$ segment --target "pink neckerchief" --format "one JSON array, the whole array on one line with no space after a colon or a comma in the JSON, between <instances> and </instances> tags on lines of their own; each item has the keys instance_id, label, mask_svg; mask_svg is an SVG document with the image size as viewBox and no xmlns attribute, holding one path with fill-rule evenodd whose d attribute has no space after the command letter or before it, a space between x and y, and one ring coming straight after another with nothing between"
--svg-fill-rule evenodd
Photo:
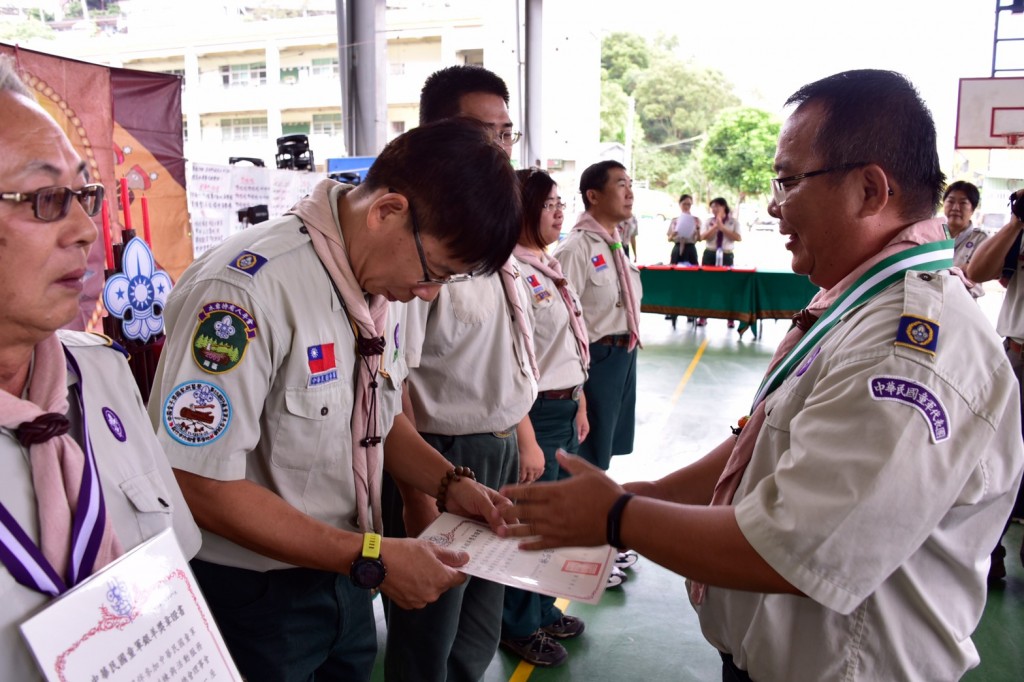
<instances>
[{"instance_id":1,"label":"pink neckerchief","mask_svg":"<svg viewBox=\"0 0 1024 682\"><path fill-rule=\"evenodd\" d=\"M632 350L638 345L642 348L639 338L639 305L629 272L629 268L622 247L621 236L616 226L613 236L588 213L583 213L573 229L590 233L600 236L609 246L612 253L620 290L620 295L625 299L623 303L626 309L627 321L627 328L630 334L630 339L628 349Z\"/></svg>"},{"instance_id":2,"label":"pink neckerchief","mask_svg":"<svg viewBox=\"0 0 1024 682\"><path fill-rule=\"evenodd\" d=\"M533 377L535 381L539 380L540 375L535 353L532 329L529 324L527 316L520 299L518 285L516 280L520 277L518 267L511 256L502 266L499 273L505 295L511 308L514 323L521 336Z\"/></svg>"},{"instance_id":3,"label":"pink neckerchief","mask_svg":"<svg viewBox=\"0 0 1024 682\"><path fill-rule=\"evenodd\" d=\"M550 254L543 251L539 254L525 246L517 244L513 252L513 256L520 261L530 265L543 274L553 280L560 294L569 316L570 326L574 336L584 369L589 368L590 357L589 352L589 339L583 320L581 310L574 300L570 285L563 275L560 262Z\"/></svg>"},{"instance_id":4,"label":"pink neckerchief","mask_svg":"<svg viewBox=\"0 0 1024 682\"><path fill-rule=\"evenodd\" d=\"M92 458L88 461L81 447L68 433L68 423L65 416L68 411L67 358L57 335L53 333L34 347L34 362L26 400L0 389L0 425L11 430L28 449L39 522L40 540L38 549L31 547L25 548L40 565L47 562L55 580L58 594L75 584L122 554L123 550L102 501L102 491ZM52 588L43 588L39 581L27 582L13 569L11 574L27 586L53 594ZM84 425L86 421L84 404L80 403ZM102 514L102 530L95 525ZM87 429L83 427L83 439L88 439ZM80 508L80 497L88 508Z\"/></svg>"},{"instance_id":5,"label":"pink neckerchief","mask_svg":"<svg viewBox=\"0 0 1024 682\"><path fill-rule=\"evenodd\" d=\"M360 530L381 533L381 482L378 476L382 430L377 402L377 378L381 356L386 344L383 334L388 310L387 299L382 295L366 295L351 269L344 242L337 222L334 204L346 188L337 193L331 191L340 184L332 180L321 180L310 195L300 201L288 212L301 218L307 229L317 255L326 269L340 296L356 335L356 352L359 369L351 420L352 444L352 460ZM368 507L372 509L372 519L367 518Z\"/></svg>"},{"instance_id":6,"label":"pink neckerchief","mask_svg":"<svg viewBox=\"0 0 1024 682\"><path fill-rule=\"evenodd\" d=\"M859 266L830 289L818 291L804 311L816 318L821 315L866 272L878 262L892 255L921 244L942 240L946 238L941 219L929 219L911 225L903 229L881 250ZM715 487L710 505L726 505L731 504L753 452L760 431L764 424L766 400L762 400L741 430L729 459ZM786 335L772 357L766 374L770 374L775 367L797 343L810 326L795 324ZM691 601L695 604L702 603L708 585L692 581L690 588Z\"/></svg>"}]
</instances>

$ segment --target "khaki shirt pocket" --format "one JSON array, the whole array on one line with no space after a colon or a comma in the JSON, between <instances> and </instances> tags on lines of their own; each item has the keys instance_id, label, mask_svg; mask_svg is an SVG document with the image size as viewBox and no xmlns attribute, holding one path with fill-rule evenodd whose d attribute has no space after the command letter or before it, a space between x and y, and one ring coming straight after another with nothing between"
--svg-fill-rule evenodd
<instances>
[{"instance_id":1,"label":"khaki shirt pocket","mask_svg":"<svg viewBox=\"0 0 1024 682\"><path fill-rule=\"evenodd\" d=\"M285 408L281 414L273 441L271 460L274 466L308 471L325 468L332 458L330 454L340 449L351 450L350 422L353 398L348 386L335 385L312 387L287 387L285 394Z\"/></svg>"},{"instance_id":2,"label":"khaki shirt pocket","mask_svg":"<svg viewBox=\"0 0 1024 682\"><path fill-rule=\"evenodd\" d=\"M167 528L173 526L174 500L158 470L153 470L146 473L135 476L120 483L119 487L134 509L135 515L141 534L140 540L152 537ZM128 546L129 538L119 538Z\"/></svg>"}]
</instances>

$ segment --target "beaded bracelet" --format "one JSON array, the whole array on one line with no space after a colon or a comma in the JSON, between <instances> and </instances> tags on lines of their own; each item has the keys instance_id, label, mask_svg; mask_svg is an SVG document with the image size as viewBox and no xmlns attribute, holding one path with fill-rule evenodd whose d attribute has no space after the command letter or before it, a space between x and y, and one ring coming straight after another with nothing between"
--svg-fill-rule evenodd
<instances>
[{"instance_id":1,"label":"beaded bracelet","mask_svg":"<svg viewBox=\"0 0 1024 682\"><path fill-rule=\"evenodd\" d=\"M436 498L437 509L442 513L446 512L447 493L450 483L459 481L463 478L476 481L475 473L468 467L462 466L456 466L454 469L447 471L441 480Z\"/></svg>"}]
</instances>

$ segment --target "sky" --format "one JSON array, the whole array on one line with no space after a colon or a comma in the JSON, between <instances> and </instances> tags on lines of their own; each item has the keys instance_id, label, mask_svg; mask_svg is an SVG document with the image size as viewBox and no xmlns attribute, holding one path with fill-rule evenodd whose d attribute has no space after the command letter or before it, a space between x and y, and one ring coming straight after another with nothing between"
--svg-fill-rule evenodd
<instances>
[{"instance_id":1,"label":"sky","mask_svg":"<svg viewBox=\"0 0 1024 682\"><path fill-rule=\"evenodd\" d=\"M660 32L679 35L679 55L721 70L735 85L737 94L747 103L783 115L782 103L802 85L843 70L862 68L883 68L901 72L913 82L932 111L936 122L939 151L945 168L953 152L959 79L991 76L996 0L699 0L695 2L659 0L591 0L595 14L591 18L605 31L627 30L652 38ZM1024 35L1024 16L1003 12L1002 24ZM1011 64L1000 64L1024 69L1024 49Z\"/></svg>"}]
</instances>

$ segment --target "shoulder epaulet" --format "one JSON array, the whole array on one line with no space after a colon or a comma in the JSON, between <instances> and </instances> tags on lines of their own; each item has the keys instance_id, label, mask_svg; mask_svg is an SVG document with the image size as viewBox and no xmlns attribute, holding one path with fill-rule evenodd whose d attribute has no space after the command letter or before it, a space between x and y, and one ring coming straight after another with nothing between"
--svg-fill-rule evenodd
<instances>
[{"instance_id":1,"label":"shoulder epaulet","mask_svg":"<svg viewBox=\"0 0 1024 682\"><path fill-rule=\"evenodd\" d=\"M898 325L894 342L898 354L903 354L902 349L911 349L916 357L921 358L921 354L934 359L938 347L940 327L938 321L941 315L943 302L943 289L941 281L949 273L908 271L904 279L904 307Z\"/></svg>"},{"instance_id":2,"label":"shoulder epaulet","mask_svg":"<svg viewBox=\"0 0 1024 682\"><path fill-rule=\"evenodd\" d=\"M249 243L247 247L231 255L225 266L228 270L253 278L271 260L292 250L309 241L308 233L298 216L287 215L262 230L259 238Z\"/></svg>"},{"instance_id":3,"label":"shoulder epaulet","mask_svg":"<svg viewBox=\"0 0 1024 682\"><path fill-rule=\"evenodd\" d=\"M125 359L129 357L129 353L125 348L108 336L97 332L82 332L66 330L58 330L57 334L62 344L69 347L93 347L98 346L107 347L117 351L124 355Z\"/></svg>"}]
</instances>

